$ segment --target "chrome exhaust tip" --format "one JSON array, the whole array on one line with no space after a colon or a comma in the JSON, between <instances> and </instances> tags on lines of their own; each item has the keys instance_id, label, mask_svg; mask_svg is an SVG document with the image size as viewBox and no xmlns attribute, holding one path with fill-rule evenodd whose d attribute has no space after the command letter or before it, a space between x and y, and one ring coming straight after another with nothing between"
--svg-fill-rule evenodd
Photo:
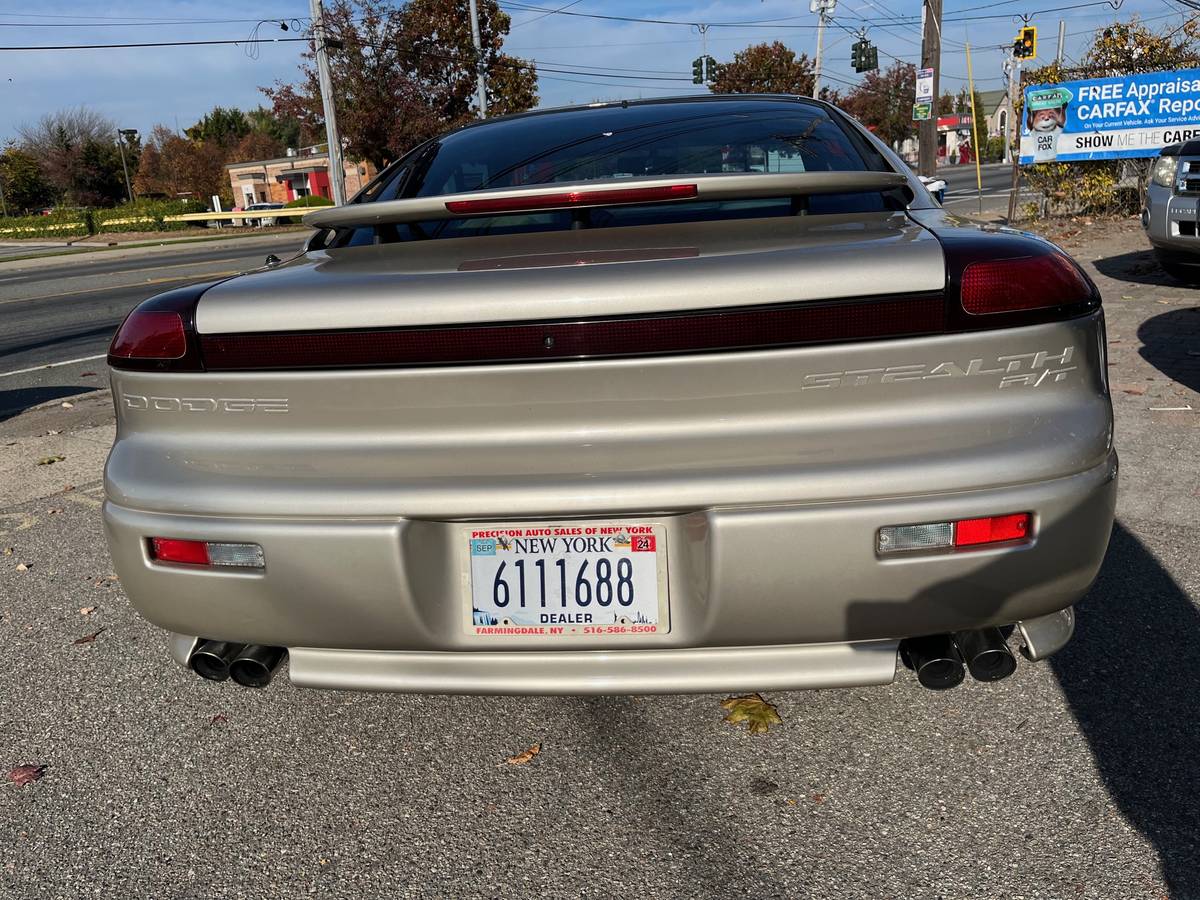
<instances>
[{"instance_id":1,"label":"chrome exhaust tip","mask_svg":"<svg viewBox=\"0 0 1200 900\"><path fill-rule=\"evenodd\" d=\"M230 664L229 671L235 682L245 687L262 688L270 684L276 672L287 655L287 648L259 645L246 645Z\"/></svg>"},{"instance_id":2,"label":"chrome exhaust tip","mask_svg":"<svg viewBox=\"0 0 1200 900\"><path fill-rule=\"evenodd\" d=\"M910 667L914 670L921 685L930 690L946 690L958 685L964 680L965 664L952 637L946 634L907 639L901 644L901 651Z\"/></svg>"},{"instance_id":3,"label":"chrome exhaust tip","mask_svg":"<svg viewBox=\"0 0 1200 900\"><path fill-rule=\"evenodd\" d=\"M995 626L973 631L957 632L954 639L971 675L975 680L983 682L997 681L1012 675L1016 668L1016 661L1000 629Z\"/></svg>"},{"instance_id":4,"label":"chrome exhaust tip","mask_svg":"<svg viewBox=\"0 0 1200 900\"><path fill-rule=\"evenodd\" d=\"M224 681L230 677L231 664L243 649L243 644L212 640L202 640L197 643L188 660L189 667L203 678L217 682Z\"/></svg>"}]
</instances>

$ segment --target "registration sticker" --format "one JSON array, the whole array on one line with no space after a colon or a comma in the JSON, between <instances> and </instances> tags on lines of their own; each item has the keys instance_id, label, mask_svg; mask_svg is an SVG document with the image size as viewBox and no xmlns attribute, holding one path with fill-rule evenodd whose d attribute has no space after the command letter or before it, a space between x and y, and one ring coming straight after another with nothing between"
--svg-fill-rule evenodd
<instances>
[{"instance_id":1,"label":"registration sticker","mask_svg":"<svg viewBox=\"0 0 1200 900\"><path fill-rule=\"evenodd\" d=\"M464 526L464 549L469 553L464 569L465 604L464 629L474 635L519 635L564 637L661 635L669 631L665 527L656 523L590 522L578 523Z\"/></svg>"}]
</instances>

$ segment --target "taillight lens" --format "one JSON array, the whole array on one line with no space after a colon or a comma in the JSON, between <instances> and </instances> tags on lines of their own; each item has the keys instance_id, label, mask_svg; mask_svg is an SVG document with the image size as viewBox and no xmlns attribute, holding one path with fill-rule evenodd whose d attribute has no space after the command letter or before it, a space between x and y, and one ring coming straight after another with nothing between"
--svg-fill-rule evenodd
<instances>
[{"instance_id":1,"label":"taillight lens","mask_svg":"<svg viewBox=\"0 0 1200 900\"><path fill-rule=\"evenodd\" d=\"M943 551L955 548L967 548L1000 543L1026 542L1033 538L1033 513L1020 513L951 521L881 527L877 533L876 551L881 554L903 553L917 551Z\"/></svg>"},{"instance_id":2,"label":"taillight lens","mask_svg":"<svg viewBox=\"0 0 1200 900\"><path fill-rule=\"evenodd\" d=\"M261 546L253 543L209 542L204 541L153 537L150 541L150 558L156 562L213 567L246 568L265 568L265 558Z\"/></svg>"},{"instance_id":3,"label":"taillight lens","mask_svg":"<svg viewBox=\"0 0 1200 900\"><path fill-rule=\"evenodd\" d=\"M136 309L126 319L114 337L109 352L110 356L122 359L161 360L174 360L182 358L187 353L187 337L183 321L178 312L165 310L150 310Z\"/></svg>"},{"instance_id":4,"label":"taillight lens","mask_svg":"<svg viewBox=\"0 0 1200 900\"><path fill-rule=\"evenodd\" d=\"M692 199L698 196L697 184L678 184L672 185L638 188L549 192L505 198L486 198L445 202L446 209L450 212L462 215L482 215L569 208L657 202Z\"/></svg>"},{"instance_id":5,"label":"taillight lens","mask_svg":"<svg viewBox=\"0 0 1200 900\"><path fill-rule=\"evenodd\" d=\"M1092 287L1071 261L1060 253L1052 252L1044 255L1010 259L972 262L964 268L961 279L961 300L963 308L970 314L981 315L1069 305L1087 302L1092 296Z\"/></svg>"}]
</instances>

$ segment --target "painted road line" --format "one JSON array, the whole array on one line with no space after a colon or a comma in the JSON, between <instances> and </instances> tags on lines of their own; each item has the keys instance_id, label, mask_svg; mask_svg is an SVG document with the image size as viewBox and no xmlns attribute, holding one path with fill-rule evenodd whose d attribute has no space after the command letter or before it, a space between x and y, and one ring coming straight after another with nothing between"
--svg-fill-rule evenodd
<instances>
[{"instance_id":1,"label":"painted road line","mask_svg":"<svg viewBox=\"0 0 1200 900\"><path fill-rule=\"evenodd\" d=\"M150 279L132 283L120 284L28 297L22 297L5 300L0 300L0 305L7 305L19 302L30 302L99 292L121 290L154 285L184 281L191 281L195 282L214 278L218 278L241 274L242 269L229 271L211 272L157 279Z\"/></svg>"},{"instance_id":2,"label":"painted road line","mask_svg":"<svg viewBox=\"0 0 1200 900\"><path fill-rule=\"evenodd\" d=\"M0 373L0 378L26 374L46 369L102 359L106 359L107 354L100 354L45 364L4 373Z\"/></svg>"}]
</instances>

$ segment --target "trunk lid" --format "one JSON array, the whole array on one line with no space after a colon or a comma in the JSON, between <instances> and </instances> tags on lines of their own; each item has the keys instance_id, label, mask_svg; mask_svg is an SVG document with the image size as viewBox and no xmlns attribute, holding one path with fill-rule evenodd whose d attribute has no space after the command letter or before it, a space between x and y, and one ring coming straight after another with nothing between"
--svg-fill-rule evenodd
<instances>
[{"instance_id":1,"label":"trunk lid","mask_svg":"<svg viewBox=\"0 0 1200 900\"><path fill-rule=\"evenodd\" d=\"M867 214L779 217L501 235L356 247L314 252L280 267L258 271L217 285L202 295L195 324L200 334L359 329L616 316L938 291L945 287L945 265L940 243L927 231L899 212Z\"/></svg>"}]
</instances>

